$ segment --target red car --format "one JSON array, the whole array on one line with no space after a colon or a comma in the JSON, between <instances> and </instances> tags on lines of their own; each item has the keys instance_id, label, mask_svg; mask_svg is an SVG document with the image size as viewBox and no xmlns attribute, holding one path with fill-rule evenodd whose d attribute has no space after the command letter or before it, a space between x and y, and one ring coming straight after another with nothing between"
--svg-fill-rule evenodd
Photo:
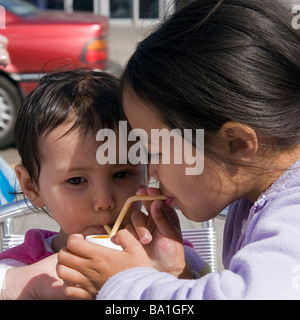
<instances>
[{"instance_id":1,"label":"red car","mask_svg":"<svg viewBox=\"0 0 300 320\"><path fill-rule=\"evenodd\" d=\"M43 74L55 70L87 66L107 70L107 37L108 19L104 17L90 13L75 13L69 14L62 11L51 10L41 11L32 5L18 0L0 0L0 9L6 8L0 11L0 19L4 18L1 13L5 13L5 29L0 29L0 33L8 38L8 44L7 49L10 55L11 62L8 66L0 68L0 148L7 146L13 142L13 133L16 113L22 98L32 91Z\"/></svg>"}]
</instances>

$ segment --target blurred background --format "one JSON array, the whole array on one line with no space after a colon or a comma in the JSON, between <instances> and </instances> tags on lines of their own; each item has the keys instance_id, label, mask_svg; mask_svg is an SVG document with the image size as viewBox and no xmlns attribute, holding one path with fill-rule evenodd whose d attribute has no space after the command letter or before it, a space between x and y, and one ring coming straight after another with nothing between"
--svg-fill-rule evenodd
<instances>
[{"instance_id":1,"label":"blurred background","mask_svg":"<svg viewBox=\"0 0 300 320\"><path fill-rule=\"evenodd\" d=\"M28 0L24 1L14 0L0 0L0 35L5 36L8 40L7 50L10 56L10 63L6 66L0 66L0 155L12 169L19 161L19 157L14 146L13 135L14 124L17 110L25 96L35 88L39 79L46 73L54 70L88 66L102 69L120 76L123 67L135 48L137 42L144 38L160 22L167 16L193 0ZM40 214L35 214L22 218L18 218L14 226L14 233L22 233L31 228L42 228L54 230L58 230L56 223L46 215ZM222 270L221 256L224 219L215 219L215 226L217 237L217 249L218 269ZM182 229L198 228L199 224L188 221L181 215ZM300 4L300 0L278 0L290 8L294 5Z\"/></svg>"}]
</instances>

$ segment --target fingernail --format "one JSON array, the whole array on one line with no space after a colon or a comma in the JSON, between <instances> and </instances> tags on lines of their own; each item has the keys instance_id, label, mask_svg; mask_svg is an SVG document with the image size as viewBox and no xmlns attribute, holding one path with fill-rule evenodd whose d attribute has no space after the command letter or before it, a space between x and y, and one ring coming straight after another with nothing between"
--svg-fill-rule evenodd
<instances>
[{"instance_id":1,"label":"fingernail","mask_svg":"<svg viewBox=\"0 0 300 320\"><path fill-rule=\"evenodd\" d=\"M144 234L142 238L141 237L140 241L142 244L147 244L151 242L151 238L148 234Z\"/></svg>"}]
</instances>

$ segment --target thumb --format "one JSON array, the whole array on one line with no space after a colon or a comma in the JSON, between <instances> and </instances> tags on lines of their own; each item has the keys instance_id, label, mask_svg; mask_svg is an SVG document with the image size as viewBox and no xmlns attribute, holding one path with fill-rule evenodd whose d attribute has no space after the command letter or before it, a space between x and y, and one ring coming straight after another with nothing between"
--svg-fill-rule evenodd
<instances>
[{"instance_id":1,"label":"thumb","mask_svg":"<svg viewBox=\"0 0 300 320\"><path fill-rule=\"evenodd\" d=\"M78 233L73 233L75 234L71 234L68 238L68 240L73 238L73 239L77 238L80 239L84 239L84 236L82 234Z\"/></svg>"},{"instance_id":2,"label":"thumb","mask_svg":"<svg viewBox=\"0 0 300 320\"><path fill-rule=\"evenodd\" d=\"M140 243L128 230L124 229L120 230L119 230L116 235L111 238L111 241L117 245L121 246L123 249L123 251L130 252L136 251L141 249L142 247Z\"/></svg>"}]
</instances>

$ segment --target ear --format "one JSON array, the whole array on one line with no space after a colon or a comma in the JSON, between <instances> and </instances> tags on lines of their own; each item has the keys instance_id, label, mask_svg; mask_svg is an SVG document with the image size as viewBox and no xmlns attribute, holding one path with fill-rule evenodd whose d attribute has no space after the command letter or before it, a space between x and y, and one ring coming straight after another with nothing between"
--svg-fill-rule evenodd
<instances>
[{"instance_id":1,"label":"ear","mask_svg":"<svg viewBox=\"0 0 300 320\"><path fill-rule=\"evenodd\" d=\"M31 202L33 204L37 207L42 208L44 205L44 203L40 197L37 184L32 180L27 169L22 165L18 165L15 167L15 171L19 181L22 190L25 195Z\"/></svg>"},{"instance_id":2,"label":"ear","mask_svg":"<svg viewBox=\"0 0 300 320\"><path fill-rule=\"evenodd\" d=\"M228 121L220 128L217 134L223 143L222 147L226 154L230 158L237 161L250 161L254 158L257 153L258 149L258 138L256 133L253 129L246 125L236 122L232 121Z\"/></svg>"}]
</instances>

